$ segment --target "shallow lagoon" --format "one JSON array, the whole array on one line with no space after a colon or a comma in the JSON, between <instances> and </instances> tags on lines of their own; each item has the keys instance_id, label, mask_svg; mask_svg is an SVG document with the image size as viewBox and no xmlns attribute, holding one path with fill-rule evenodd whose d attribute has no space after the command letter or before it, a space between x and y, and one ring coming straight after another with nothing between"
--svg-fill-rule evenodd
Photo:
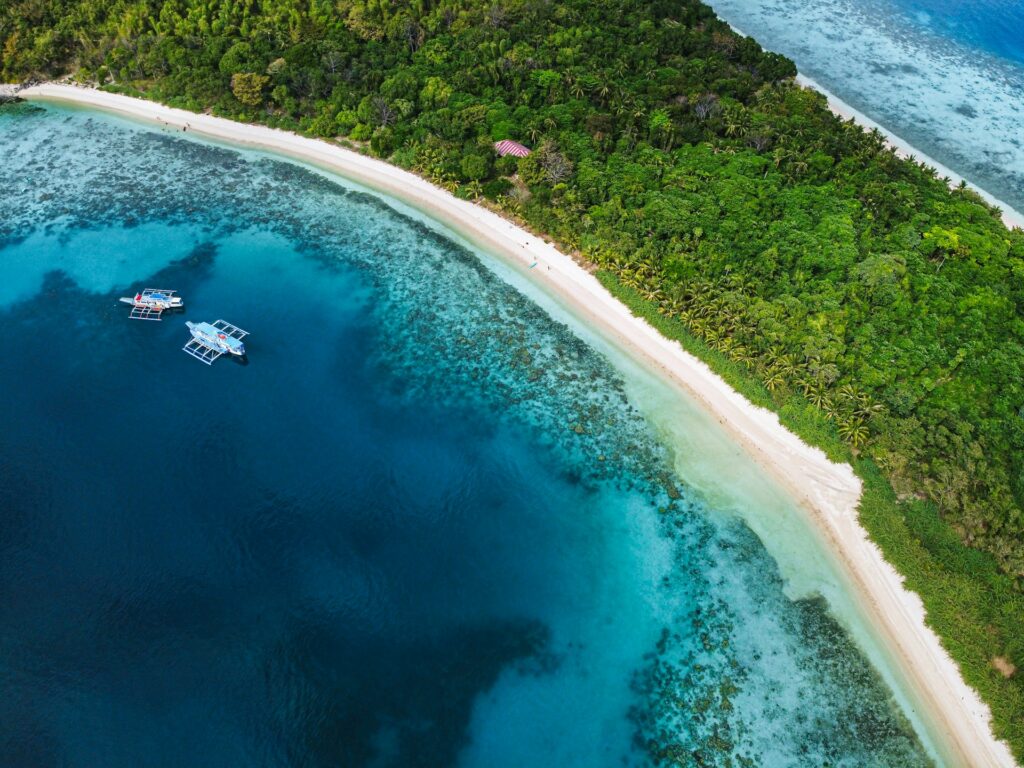
<instances>
[{"instance_id":1,"label":"shallow lagoon","mask_svg":"<svg viewBox=\"0 0 1024 768\"><path fill-rule=\"evenodd\" d=\"M0 320L9 342L0 363L0 503L0 689L0 747L14 765L386 765L591 766L680 762L709 765L923 765L928 761L891 695L818 598L790 599L775 562L742 521L718 511L674 473L674 458L628 396L631 388L611 362L467 250L366 194L294 165L195 142L92 113L21 105L0 114ZM248 365L222 360L209 369L182 353L185 321L222 317L250 331ZM189 308L159 324L130 322L115 298L147 285L180 289Z\"/></svg>"},{"instance_id":2,"label":"shallow lagoon","mask_svg":"<svg viewBox=\"0 0 1024 768\"><path fill-rule=\"evenodd\" d=\"M841 99L917 149L916 154L936 161L972 182L1017 212L1024 211L1024 145L1020 130L1024 112L1024 4L1012 0L717 0L709 3L722 18L759 41L765 48L783 53L795 61L798 69Z\"/></svg>"}]
</instances>

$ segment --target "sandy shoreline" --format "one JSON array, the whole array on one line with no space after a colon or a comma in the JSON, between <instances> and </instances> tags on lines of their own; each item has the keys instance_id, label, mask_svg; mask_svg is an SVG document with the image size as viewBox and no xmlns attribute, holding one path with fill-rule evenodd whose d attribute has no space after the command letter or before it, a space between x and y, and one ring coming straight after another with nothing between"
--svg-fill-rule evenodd
<instances>
[{"instance_id":1,"label":"sandy shoreline","mask_svg":"<svg viewBox=\"0 0 1024 768\"><path fill-rule=\"evenodd\" d=\"M826 97L829 109L837 116L844 120L851 120L868 130L877 130L884 138L887 145L895 149L898 157L907 158L911 157L932 167L941 175L950 179L950 186L954 188L962 182L986 201L1000 209L1003 223L1009 228L1024 229L1024 215L996 197L946 166L935 160L866 115L845 102L818 82L805 75L798 73L795 79L799 85L817 91ZM742 36L747 37L746 32L729 23L730 29Z\"/></svg>"},{"instance_id":2,"label":"sandy shoreline","mask_svg":"<svg viewBox=\"0 0 1024 768\"><path fill-rule=\"evenodd\" d=\"M838 465L782 427L776 415L749 403L696 358L637 318L582 267L548 243L486 209L457 198L422 179L390 165L328 143L281 131L165 107L152 102L68 85L45 84L21 91L23 98L61 101L97 108L177 128L188 127L190 133L243 145L267 149L322 167L389 195L428 215L525 272L534 281L599 331L700 401L743 447L809 509L811 519L825 534L887 645L898 659L903 674L921 706L941 752L951 765L1014 766L1008 747L992 737L988 709L962 679L957 668L924 621L924 609L918 597L902 588L902 579L884 559L856 519L861 483L848 465Z\"/></svg>"},{"instance_id":3,"label":"sandy shoreline","mask_svg":"<svg viewBox=\"0 0 1024 768\"><path fill-rule=\"evenodd\" d=\"M896 150L897 156L904 158L911 157L936 169L940 175L950 178L950 187L955 187L963 182L990 204L996 206L1001 210L1002 220L1007 227L1024 229L1024 215L989 193L929 156L924 154L907 142L878 123L840 99L821 85L809 77L798 74L796 80L800 85L817 91L825 95L830 110L844 120L851 120L868 130L877 129L884 137L887 145Z\"/></svg>"}]
</instances>

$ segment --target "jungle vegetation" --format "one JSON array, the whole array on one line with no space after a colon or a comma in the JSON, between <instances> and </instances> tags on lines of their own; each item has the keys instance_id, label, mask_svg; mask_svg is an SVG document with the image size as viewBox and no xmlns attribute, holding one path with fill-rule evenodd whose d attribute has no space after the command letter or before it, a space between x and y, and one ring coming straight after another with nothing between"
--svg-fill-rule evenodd
<instances>
[{"instance_id":1,"label":"jungle vegetation","mask_svg":"<svg viewBox=\"0 0 1024 768\"><path fill-rule=\"evenodd\" d=\"M1024 232L1006 230L997 211L964 186L954 190L927 165L898 158L879 135L834 117L821 95L793 84L794 63L733 32L699 0L166 0L0 0L0 74L9 81L66 75L176 105L344 141L417 172L460 195L484 200L597 266L605 282L634 308L703 357L752 399L779 410L786 423L842 460L852 460L865 482L864 524L925 600L932 625L995 711L998 730L1024 758L1024 676L1012 672L1024 657ZM534 148L527 159L497 158L492 143L509 137Z\"/></svg>"}]
</instances>

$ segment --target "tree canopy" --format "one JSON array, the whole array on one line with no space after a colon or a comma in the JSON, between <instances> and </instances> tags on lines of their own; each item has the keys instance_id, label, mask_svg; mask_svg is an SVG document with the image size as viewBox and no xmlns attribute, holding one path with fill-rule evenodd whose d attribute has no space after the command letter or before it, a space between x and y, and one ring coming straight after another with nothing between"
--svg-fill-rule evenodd
<instances>
[{"instance_id":1,"label":"tree canopy","mask_svg":"<svg viewBox=\"0 0 1024 768\"><path fill-rule=\"evenodd\" d=\"M997 212L964 186L953 190L931 167L897 157L880 136L834 117L821 95L794 85L794 63L735 33L698 0L486 0L264 0L11 0L0 18L1 74L9 79L72 73L81 80L129 88L172 104L353 141L466 197L483 198L602 268L647 304L756 379L779 408L797 398L857 455L872 458L902 501L928 500L967 545L989 554L1019 591L1024 575L1024 233L1006 230ZM495 157L492 143L509 137L535 149L528 158ZM1002 653L1024 665L1024 631L1001 636ZM1014 602L1008 622L1021 627L1020 602Z\"/></svg>"}]
</instances>

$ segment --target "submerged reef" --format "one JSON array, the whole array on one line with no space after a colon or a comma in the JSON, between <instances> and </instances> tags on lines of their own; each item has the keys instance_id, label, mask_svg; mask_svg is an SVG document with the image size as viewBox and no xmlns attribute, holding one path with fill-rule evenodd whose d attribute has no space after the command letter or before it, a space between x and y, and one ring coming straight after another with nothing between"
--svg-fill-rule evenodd
<instances>
[{"instance_id":1,"label":"submerged reef","mask_svg":"<svg viewBox=\"0 0 1024 768\"><path fill-rule=\"evenodd\" d=\"M0 116L11 153L0 169L0 188L17 191L0 197L0 248L40 235L64 238L100 226L129 229L157 222L166 227L187 226L201 237L178 265L200 274L217 261L217 242L233 232L259 230L281 239L322 270L356 270L366 292L337 300L365 303L372 317L374 342L365 362L382 384L381 401L404 407L428 402L445 413L488 412L498 416L480 429L506 429L526 436L554 472L594 498L613 490L644 502L622 514L653 514L673 561L658 585L661 637L637 663L631 686L635 702L629 714L636 750L628 763L689 766L924 766L930 763L888 689L820 599L789 600L777 566L751 531L740 522L710 515L705 501L674 476L671 447L660 442L642 413L629 401L622 376L603 356L492 272L477 256L416 221L403 217L373 195L348 189L324 175L296 165L78 113L9 105ZM566 661L550 651L545 629L531 626L528 641L511 644L502 663L516 661L527 674L543 676ZM373 750L350 753L361 761ZM324 741L339 738L325 727ZM58 291L52 273L45 284ZM344 680L334 681L343 696Z\"/></svg>"}]
</instances>

